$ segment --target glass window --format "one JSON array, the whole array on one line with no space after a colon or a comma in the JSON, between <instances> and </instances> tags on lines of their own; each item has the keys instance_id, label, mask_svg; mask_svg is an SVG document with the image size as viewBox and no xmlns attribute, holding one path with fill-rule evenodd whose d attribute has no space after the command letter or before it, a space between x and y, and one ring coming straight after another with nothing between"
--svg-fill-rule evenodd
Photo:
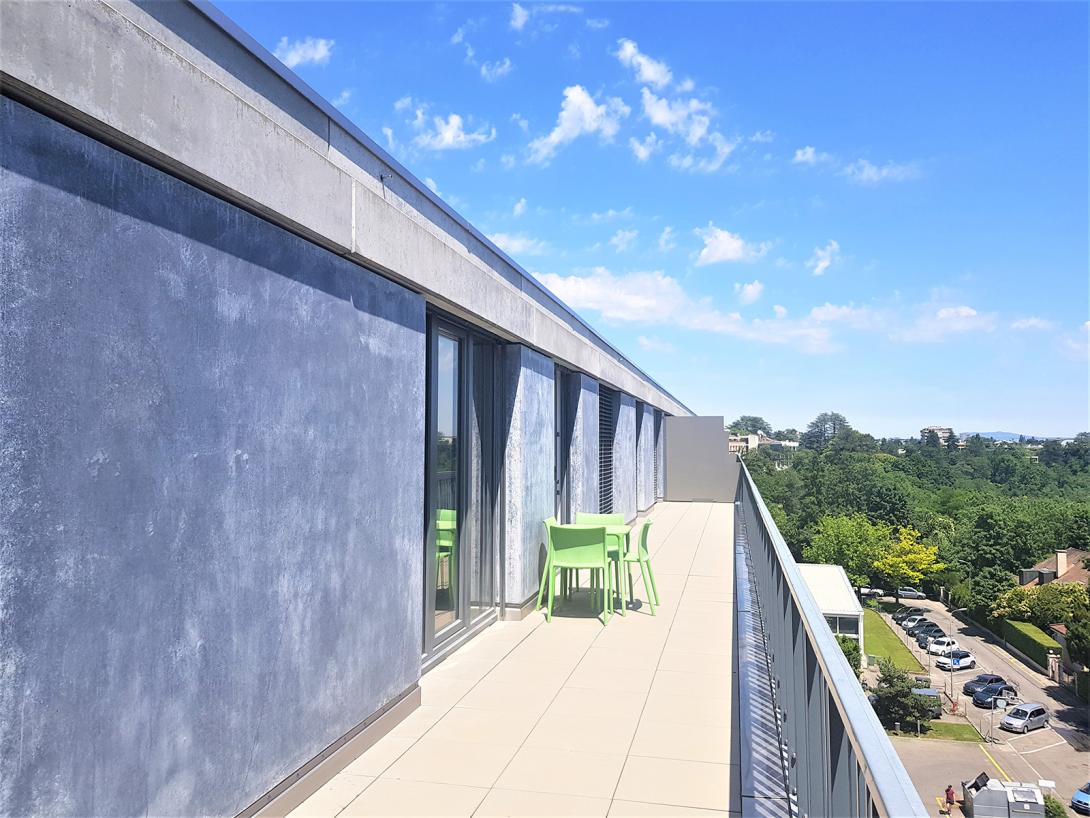
<instances>
[{"instance_id":1,"label":"glass window","mask_svg":"<svg viewBox=\"0 0 1090 818\"><path fill-rule=\"evenodd\" d=\"M433 514L435 537L435 615L434 632L437 633L457 620L459 537L458 533L459 483L459 363L460 341L441 334L437 340L437 363L435 389L435 461L435 484Z\"/></svg>"}]
</instances>

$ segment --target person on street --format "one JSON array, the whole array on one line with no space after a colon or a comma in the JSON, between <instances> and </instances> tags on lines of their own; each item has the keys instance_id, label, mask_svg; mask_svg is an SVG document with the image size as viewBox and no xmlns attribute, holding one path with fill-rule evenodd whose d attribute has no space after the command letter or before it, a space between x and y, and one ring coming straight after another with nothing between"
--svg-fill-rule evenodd
<instances>
[{"instance_id":1,"label":"person on street","mask_svg":"<svg viewBox=\"0 0 1090 818\"><path fill-rule=\"evenodd\" d=\"M956 801L956 794L952 784L949 783L945 791L946 815L952 815L952 811Z\"/></svg>"}]
</instances>

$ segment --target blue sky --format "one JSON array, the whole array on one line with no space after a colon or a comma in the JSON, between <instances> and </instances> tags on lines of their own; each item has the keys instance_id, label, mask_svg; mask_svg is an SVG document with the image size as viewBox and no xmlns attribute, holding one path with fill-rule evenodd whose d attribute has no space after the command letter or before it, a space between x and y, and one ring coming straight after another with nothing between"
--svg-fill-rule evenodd
<instances>
[{"instance_id":1,"label":"blue sky","mask_svg":"<svg viewBox=\"0 0 1090 818\"><path fill-rule=\"evenodd\" d=\"M760 414L777 427L802 427L820 411L839 410L858 428L879 435L907 435L930 423L968 430L1065 435L1088 429L1088 8L1086 4L786 4L218 3L222 9L568 303L675 395L701 414Z\"/></svg>"}]
</instances>

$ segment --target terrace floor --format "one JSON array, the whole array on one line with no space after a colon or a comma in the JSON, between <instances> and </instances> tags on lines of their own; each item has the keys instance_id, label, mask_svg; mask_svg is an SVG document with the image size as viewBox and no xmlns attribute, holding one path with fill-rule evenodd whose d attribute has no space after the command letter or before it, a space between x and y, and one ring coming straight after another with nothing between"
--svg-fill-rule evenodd
<instances>
[{"instance_id":1,"label":"terrace floor","mask_svg":"<svg viewBox=\"0 0 1090 818\"><path fill-rule=\"evenodd\" d=\"M547 623L539 612L519 622L499 622L422 678L422 706L293 812L292 818L408 815L451 816L696 816L735 815L740 809L734 712L733 623L733 508L730 504L659 503L651 515L652 562L662 603L653 618L646 602L603 626L590 615L588 602L576 598ZM636 600L645 599L641 584L636 584Z\"/></svg>"}]
</instances>

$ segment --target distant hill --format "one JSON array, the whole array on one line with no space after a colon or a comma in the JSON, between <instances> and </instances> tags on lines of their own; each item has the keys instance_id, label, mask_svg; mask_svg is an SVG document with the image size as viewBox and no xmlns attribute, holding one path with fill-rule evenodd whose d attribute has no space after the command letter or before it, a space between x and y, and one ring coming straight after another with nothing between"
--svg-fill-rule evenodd
<instances>
[{"instance_id":1,"label":"distant hill","mask_svg":"<svg viewBox=\"0 0 1090 818\"><path fill-rule=\"evenodd\" d=\"M978 435L983 438L990 438L999 441L1017 442L1023 436L1018 433L997 431L995 432L975 432L959 433L960 439L966 439L974 435ZM1039 440L1045 440L1050 439L1049 436L1024 435L1025 439L1035 438Z\"/></svg>"}]
</instances>

